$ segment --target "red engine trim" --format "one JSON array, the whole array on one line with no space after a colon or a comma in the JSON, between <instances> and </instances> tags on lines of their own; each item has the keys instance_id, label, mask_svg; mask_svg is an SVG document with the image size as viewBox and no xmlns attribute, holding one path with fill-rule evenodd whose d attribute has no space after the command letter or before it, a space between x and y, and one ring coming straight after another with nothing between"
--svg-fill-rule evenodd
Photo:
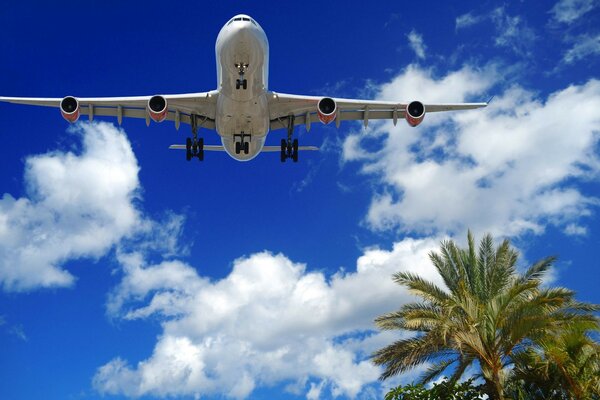
<instances>
[{"instance_id":1,"label":"red engine trim","mask_svg":"<svg viewBox=\"0 0 600 400\"><path fill-rule=\"evenodd\" d=\"M410 126L415 127L419 125L423 121L425 114L425 108L422 103L417 101L413 101L406 106L405 115L406 120Z\"/></svg>"},{"instance_id":2,"label":"red engine trim","mask_svg":"<svg viewBox=\"0 0 600 400\"><path fill-rule=\"evenodd\" d=\"M78 100L74 97L68 96L63 99L60 104L60 109L62 117L66 120L71 123L75 123L79 119L80 115L80 108Z\"/></svg>"},{"instance_id":3,"label":"red engine trim","mask_svg":"<svg viewBox=\"0 0 600 400\"><path fill-rule=\"evenodd\" d=\"M162 96L153 96L148 102L147 110L148 110L151 119L156 122L159 123L165 120L168 114L168 109L167 100ZM164 102L164 106L161 110L157 111L153 110L151 104L155 101L160 102Z\"/></svg>"},{"instance_id":4,"label":"red engine trim","mask_svg":"<svg viewBox=\"0 0 600 400\"><path fill-rule=\"evenodd\" d=\"M325 97L320 100L317 107L317 111L319 119L323 124L328 124L335 120L337 115L337 105L332 98Z\"/></svg>"}]
</instances>

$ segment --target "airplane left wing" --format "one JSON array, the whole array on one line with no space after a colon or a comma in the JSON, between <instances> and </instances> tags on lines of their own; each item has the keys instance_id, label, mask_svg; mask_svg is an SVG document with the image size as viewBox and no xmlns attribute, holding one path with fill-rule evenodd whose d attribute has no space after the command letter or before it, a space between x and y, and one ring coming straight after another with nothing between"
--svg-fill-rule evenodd
<instances>
[{"instance_id":1,"label":"airplane left wing","mask_svg":"<svg viewBox=\"0 0 600 400\"><path fill-rule=\"evenodd\" d=\"M337 128L342 120L362 120L365 128L370 120L385 119L393 120L395 125L398 119L406 119L410 125L416 126L423 120L425 113L460 110L466 110L486 107L488 103L422 103L418 101L407 103L385 102L378 101L294 95L271 92L267 95L269 99L271 130L288 128L290 117L293 121L293 125L305 125L308 132L312 123L318 122L329 123L335 120Z\"/></svg>"},{"instance_id":2,"label":"airplane left wing","mask_svg":"<svg viewBox=\"0 0 600 400\"><path fill-rule=\"evenodd\" d=\"M76 121L80 115L87 115L91 121L96 116L116 116L120 125L123 118L143 118L148 125L151 119L158 122L165 120L174 121L176 128L179 128L180 123L193 124L210 129L215 129L215 121L216 103L218 95L217 91L209 92L185 94L146 96L121 97L77 98L69 96L64 98L38 98L0 97L0 101L4 102L61 108L62 116L71 122ZM192 122L192 116L196 118Z\"/></svg>"}]
</instances>

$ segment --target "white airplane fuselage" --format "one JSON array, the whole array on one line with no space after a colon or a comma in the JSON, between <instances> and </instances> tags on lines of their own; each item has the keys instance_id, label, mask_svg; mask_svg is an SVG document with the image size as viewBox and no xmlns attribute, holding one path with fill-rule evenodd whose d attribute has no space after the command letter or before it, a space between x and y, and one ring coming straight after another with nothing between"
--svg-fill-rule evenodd
<instances>
[{"instance_id":1,"label":"white airplane fuselage","mask_svg":"<svg viewBox=\"0 0 600 400\"><path fill-rule=\"evenodd\" d=\"M269 48L266 34L256 21L245 15L238 15L225 24L218 35L215 48L217 69L217 90L219 94L216 106L215 125L225 150L230 156L240 161L248 161L257 156L263 148L270 125L268 102L267 97ZM247 136L245 141L249 142L249 150L247 154L243 151L235 152L235 143L241 139L235 136L243 133ZM236 85L240 77L240 64L244 69L243 77L248 85L244 88Z\"/></svg>"}]
</instances>

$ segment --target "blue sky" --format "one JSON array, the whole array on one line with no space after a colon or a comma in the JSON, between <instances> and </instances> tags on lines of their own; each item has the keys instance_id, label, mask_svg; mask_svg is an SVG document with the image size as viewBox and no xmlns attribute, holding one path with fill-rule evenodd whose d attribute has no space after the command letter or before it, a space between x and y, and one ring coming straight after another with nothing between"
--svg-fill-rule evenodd
<instances>
[{"instance_id":1,"label":"blue sky","mask_svg":"<svg viewBox=\"0 0 600 400\"><path fill-rule=\"evenodd\" d=\"M448 236L464 244L467 230L510 238L522 253L522 265L548 255L561 256L548 282L576 289L580 300L600 303L597 249L599 244L600 164L600 5L594 0L559 0L542 2L354 2L251 3L149 2L142 3L98 2L56 5L26 1L4 5L0 11L1 95L46 97L139 95L204 91L216 88L214 42L221 27L233 14L248 13L263 26L270 43L270 89L288 93L427 102L493 101L488 109L447 115L427 115L422 125L413 129L406 124L372 123L365 130L360 123L297 129L301 144L321 146L322 152L301 155L299 164L280 164L277 154L264 154L249 163L239 163L222 154L208 153L204 162L186 162L182 153L166 149L172 143L183 143L189 132L167 122L146 127L143 120L126 120L119 129L111 118L69 127L56 109L0 104L0 348L0 397L14 399L67 399L148 397L255 398L379 398L387 386L417 377L418 371L382 385L376 380L381 371L369 363L367 354L403 335L375 332L372 319L412 299L406 291L390 282L392 272L411 270L437 281L426 255ZM206 143L219 143L215 132L203 131ZM267 143L277 144L285 132L273 131Z\"/></svg>"}]
</instances>

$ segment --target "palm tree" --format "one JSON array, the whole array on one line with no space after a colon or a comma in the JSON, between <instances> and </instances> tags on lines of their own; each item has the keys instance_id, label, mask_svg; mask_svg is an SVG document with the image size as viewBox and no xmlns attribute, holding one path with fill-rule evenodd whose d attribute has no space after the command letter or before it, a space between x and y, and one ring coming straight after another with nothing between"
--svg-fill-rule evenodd
<instances>
[{"instance_id":1,"label":"palm tree","mask_svg":"<svg viewBox=\"0 0 600 400\"><path fill-rule=\"evenodd\" d=\"M493 400L504 399L504 389L514 356L530 348L538 339L567 328L575 323L583 322L596 323L593 313L597 306L575 301L574 292L565 288L543 288L541 279L555 261L555 257L547 257L535 263L523 274L516 273L517 254L506 239L495 249L491 235L484 236L477 250L473 237L469 231L467 249L461 249L452 241L442 241L440 254L432 252L429 256L446 286L441 287L410 272L401 272L392 276L395 282L406 287L423 301L403 305L398 311L380 316L375 321L379 328L385 330L401 329L416 332L412 338L400 340L375 352L373 356L374 363L385 367L381 380L423 364L431 364L421 378L421 382L427 382L442 374L446 370L452 372L451 380L458 380L470 365L477 367L484 381L487 394Z\"/></svg>"},{"instance_id":2,"label":"palm tree","mask_svg":"<svg viewBox=\"0 0 600 400\"><path fill-rule=\"evenodd\" d=\"M514 357L515 366L511 374L509 386L514 393L521 393L529 399L600 399L600 345L591 338L589 334L594 332L598 333L599 327L597 323L590 324L578 323L571 328L557 334L552 334L538 340L535 346L519 354Z\"/></svg>"}]
</instances>

